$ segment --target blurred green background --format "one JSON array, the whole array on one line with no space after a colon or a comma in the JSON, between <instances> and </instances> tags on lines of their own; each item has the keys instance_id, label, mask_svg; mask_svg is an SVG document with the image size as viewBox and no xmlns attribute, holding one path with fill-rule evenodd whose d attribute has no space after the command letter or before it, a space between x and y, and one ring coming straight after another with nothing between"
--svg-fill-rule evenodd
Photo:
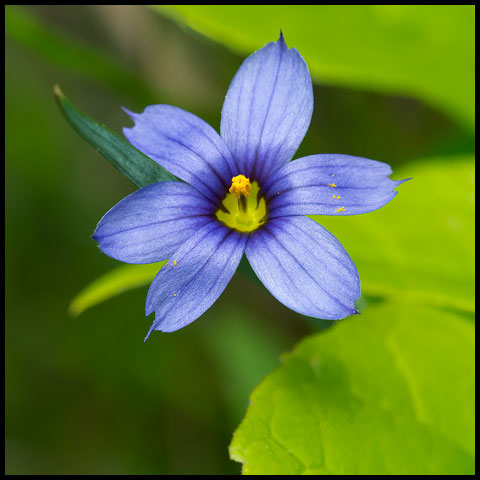
<instances>
[{"instance_id":1,"label":"blurred green background","mask_svg":"<svg viewBox=\"0 0 480 480\"><path fill-rule=\"evenodd\" d=\"M325 323L307 320L279 304L266 290L238 273L216 304L194 324L173 334L154 334L144 345L143 340L152 320L143 316L147 286L126 292L73 318L68 313L68 305L78 292L97 277L120 264L102 254L90 236L103 213L136 188L125 179L71 129L54 103L52 88L56 82L80 109L119 132L129 121L120 106L139 112L150 103L174 104L197 114L218 129L222 104L228 85L245 55L277 37L282 26L288 44L304 52L300 43L310 41L310 50L321 49L298 31L272 21L267 10L257 11L251 35L236 35L229 48L218 43L230 28L221 15L232 18L241 27L242 18L219 6L217 18L201 11L192 11L187 23L208 36L177 23L183 9L155 10L139 6L6 6L6 14L6 402L6 474L240 474L240 465L229 459L227 447L246 410L250 391L279 364L279 354L292 348L303 337L325 327ZM297 155L334 152L364 156L390 163L395 170L424 158L449 155L459 159L473 152L474 134L469 106L474 103L467 89L450 98L426 87L435 75L434 67L416 70L415 62L406 62L404 70L414 74L367 75L360 64L349 71L330 66L328 55L311 63L304 53L314 78L315 109L310 129ZM468 77L473 59L453 51L443 58L443 67ZM373 288L362 298L363 306L380 302L384 293ZM452 35L469 35L471 11ZM418 31L435 27L418 25L405 33L415 49ZM379 22L387 32L396 10L386 10ZM352 28L340 10L328 13L338 17L339 30ZM395 42L402 46L406 40L392 37L391 65L395 65ZM451 307L471 317L465 301ZM448 28L444 13L439 12L437 28ZM343 242L349 235L331 226L331 230ZM397 198L410 195L406 184ZM355 58L354 43L348 45L351 57ZM452 163L452 182L455 186L455 167ZM380 36L371 45L383 44ZM415 71L422 81L414 83ZM445 81L446 88L457 88Z\"/></svg>"}]
</instances>

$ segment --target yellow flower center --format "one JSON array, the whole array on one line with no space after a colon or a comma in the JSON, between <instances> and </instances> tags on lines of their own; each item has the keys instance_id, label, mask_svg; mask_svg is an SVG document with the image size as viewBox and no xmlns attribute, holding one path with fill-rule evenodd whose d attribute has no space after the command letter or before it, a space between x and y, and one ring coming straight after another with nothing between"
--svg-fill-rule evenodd
<instances>
[{"instance_id":1,"label":"yellow flower center","mask_svg":"<svg viewBox=\"0 0 480 480\"><path fill-rule=\"evenodd\" d=\"M232 178L232 185L222 203L222 208L216 212L216 218L227 226L238 231L245 232L250 232L255 230L266 222L267 212L265 199L258 196L260 189L256 181L250 183L249 179L242 174Z\"/></svg>"}]
</instances>

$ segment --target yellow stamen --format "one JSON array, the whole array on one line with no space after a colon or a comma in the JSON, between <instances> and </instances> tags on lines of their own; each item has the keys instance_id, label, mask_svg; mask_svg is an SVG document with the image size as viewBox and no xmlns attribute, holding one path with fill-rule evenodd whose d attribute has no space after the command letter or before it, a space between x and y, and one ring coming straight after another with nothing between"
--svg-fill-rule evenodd
<instances>
[{"instance_id":1,"label":"yellow stamen","mask_svg":"<svg viewBox=\"0 0 480 480\"><path fill-rule=\"evenodd\" d=\"M232 178L232 184L229 190L229 192L234 194L238 200L242 195L246 198L248 198L250 194L251 190L251 186L249 178L248 178L243 175L239 175Z\"/></svg>"},{"instance_id":2,"label":"yellow stamen","mask_svg":"<svg viewBox=\"0 0 480 480\"><path fill-rule=\"evenodd\" d=\"M333 195L333 198L335 199L339 199L342 197L338 195L339 196Z\"/></svg>"},{"instance_id":3,"label":"yellow stamen","mask_svg":"<svg viewBox=\"0 0 480 480\"><path fill-rule=\"evenodd\" d=\"M337 187L337 185L333 183L331 183L326 186L330 187Z\"/></svg>"},{"instance_id":4,"label":"yellow stamen","mask_svg":"<svg viewBox=\"0 0 480 480\"><path fill-rule=\"evenodd\" d=\"M341 211L345 211L345 209L342 205L342 207L340 207L337 209L337 213L340 213Z\"/></svg>"},{"instance_id":5,"label":"yellow stamen","mask_svg":"<svg viewBox=\"0 0 480 480\"><path fill-rule=\"evenodd\" d=\"M177 262L175 259L173 262L173 266L176 267L177 263Z\"/></svg>"}]
</instances>

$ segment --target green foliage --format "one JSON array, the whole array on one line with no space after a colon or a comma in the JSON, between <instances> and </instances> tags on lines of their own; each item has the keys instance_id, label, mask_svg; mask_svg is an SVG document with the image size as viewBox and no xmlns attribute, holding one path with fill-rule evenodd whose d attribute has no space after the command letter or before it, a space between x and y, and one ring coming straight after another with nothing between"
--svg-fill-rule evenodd
<instances>
[{"instance_id":1,"label":"green foliage","mask_svg":"<svg viewBox=\"0 0 480 480\"><path fill-rule=\"evenodd\" d=\"M77 316L87 309L119 294L125 291L145 285L150 283L166 261L162 262L145 265L122 265L99 277L79 293L72 301L69 307L69 311L72 315Z\"/></svg>"},{"instance_id":2,"label":"green foliage","mask_svg":"<svg viewBox=\"0 0 480 480\"><path fill-rule=\"evenodd\" d=\"M156 182L177 180L177 179L158 164L135 148L131 144L104 125L99 124L80 111L67 99L58 86L54 86L55 97L62 112L77 133L89 143L127 178L139 188L143 187Z\"/></svg>"},{"instance_id":3,"label":"green foliage","mask_svg":"<svg viewBox=\"0 0 480 480\"><path fill-rule=\"evenodd\" d=\"M279 337L278 332L271 328L258 313L239 303L234 308L218 309L216 315L222 320L213 325L204 324L200 331L202 340L207 346L210 355L213 359L221 379L222 394L225 398L229 409L229 415L232 419L232 425L238 425L242 418L248 405L248 395L263 378L277 366L280 354L288 348L289 342ZM198 322L203 322L202 317Z\"/></svg>"},{"instance_id":4,"label":"green foliage","mask_svg":"<svg viewBox=\"0 0 480 480\"><path fill-rule=\"evenodd\" d=\"M415 96L453 115L472 128L474 119L474 7L470 5L265 5L170 5L156 7L160 11L245 55L259 48L276 37L281 27L289 45L297 48L305 59L316 82L365 88L378 91Z\"/></svg>"},{"instance_id":5,"label":"green foliage","mask_svg":"<svg viewBox=\"0 0 480 480\"><path fill-rule=\"evenodd\" d=\"M474 356L473 321L453 313L402 304L392 304L370 309L360 317L339 322L335 327L302 341L293 352L284 357L284 364L266 378L253 393L246 417L234 436L230 449L231 458L243 463L244 474L474 474L473 442L474 438Z\"/></svg>"},{"instance_id":6,"label":"green foliage","mask_svg":"<svg viewBox=\"0 0 480 480\"><path fill-rule=\"evenodd\" d=\"M358 268L362 284L362 293L375 296L392 297L417 303L432 304L469 310L474 310L474 179L474 161L472 156L449 156L408 164L393 173L396 179L414 177L410 181L400 186L398 196L387 205L379 210L368 214L342 217L317 216L313 218L332 232L342 243Z\"/></svg>"},{"instance_id":7,"label":"green foliage","mask_svg":"<svg viewBox=\"0 0 480 480\"><path fill-rule=\"evenodd\" d=\"M108 54L95 47L79 42L70 35L55 30L41 23L36 16L32 15L23 7L8 4L5 8L5 34L20 44L34 51L47 60L69 71L95 80L107 87L115 90L122 94L131 96L132 93L140 99L145 100L151 97L150 91L138 76L131 73L125 66Z\"/></svg>"}]
</instances>

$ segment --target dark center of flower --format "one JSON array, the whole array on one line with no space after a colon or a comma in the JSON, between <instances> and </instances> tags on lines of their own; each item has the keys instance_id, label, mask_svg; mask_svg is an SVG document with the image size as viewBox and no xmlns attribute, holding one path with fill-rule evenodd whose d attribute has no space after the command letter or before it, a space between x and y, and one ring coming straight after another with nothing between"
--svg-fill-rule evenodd
<instances>
[{"instance_id":1,"label":"dark center of flower","mask_svg":"<svg viewBox=\"0 0 480 480\"><path fill-rule=\"evenodd\" d=\"M232 184L229 190L222 202L223 209L219 209L216 213L216 218L230 228L243 232L250 232L255 230L265 223L267 215L267 211L265 199L259 196L260 187L256 181L250 183L250 180L243 175L239 175L232 178Z\"/></svg>"}]
</instances>

